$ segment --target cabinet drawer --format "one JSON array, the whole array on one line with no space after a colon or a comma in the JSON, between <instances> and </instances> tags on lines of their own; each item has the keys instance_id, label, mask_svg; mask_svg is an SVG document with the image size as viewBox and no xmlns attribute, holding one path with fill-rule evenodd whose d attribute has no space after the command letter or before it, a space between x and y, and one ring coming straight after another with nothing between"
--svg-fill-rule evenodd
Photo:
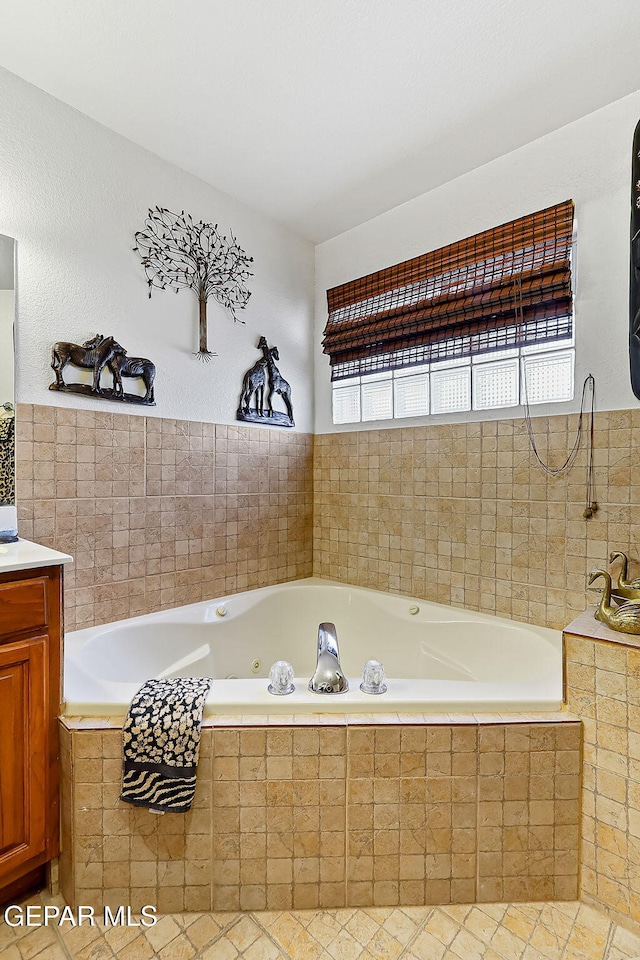
<instances>
[{"instance_id":1,"label":"cabinet drawer","mask_svg":"<svg viewBox=\"0 0 640 960\"><path fill-rule=\"evenodd\" d=\"M47 580L41 576L10 583L0 583L0 638L26 631L33 632L38 631L47 626L48 618L46 590Z\"/></svg>"}]
</instances>

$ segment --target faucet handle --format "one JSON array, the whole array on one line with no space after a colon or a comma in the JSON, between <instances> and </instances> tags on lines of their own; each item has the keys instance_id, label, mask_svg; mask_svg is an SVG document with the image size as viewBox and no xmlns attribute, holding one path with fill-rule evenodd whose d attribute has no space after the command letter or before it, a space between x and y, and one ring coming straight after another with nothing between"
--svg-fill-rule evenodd
<instances>
[{"instance_id":1,"label":"faucet handle","mask_svg":"<svg viewBox=\"0 0 640 960\"><path fill-rule=\"evenodd\" d=\"M294 671L292 665L286 661L280 660L274 663L270 669L269 678L268 692L274 695L284 696L293 692L295 688L293 681L294 679Z\"/></svg>"},{"instance_id":2,"label":"faucet handle","mask_svg":"<svg viewBox=\"0 0 640 960\"><path fill-rule=\"evenodd\" d=\"M385 672L383 664L373 658L364 664L363 671L363 679L360 685L360 690L365 693L375 695L386 693L387 686L384 682L385 678Z\"/></svg>"}]
</instances>

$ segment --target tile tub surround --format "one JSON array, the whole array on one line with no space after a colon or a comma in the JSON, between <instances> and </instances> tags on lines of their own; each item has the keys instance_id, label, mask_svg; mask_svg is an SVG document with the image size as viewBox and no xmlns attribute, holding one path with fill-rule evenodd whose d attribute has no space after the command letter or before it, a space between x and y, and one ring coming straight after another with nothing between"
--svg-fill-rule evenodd
<instances>
[{"instance_id":1,"label":"tile tub surround","mask_svg":"<svg viewBox=\"0 0 640 960\"><path fill-rule=\"evenodd\" d=\"M405 594L561 629L592 601L593 593L584 594L587 571L605 564L611 549L626 550L634 560L639 559L640 527L636 510L640 499L640 408L595 414L595 458L598 512L590 521L583 520L586 452L583 444L574 467L565 477L549 478L535 462L522 419L334 433L314 437L314 574L363 586ZM554 466L563 463L575 437L577 416L535 417L534 427L540 455Z\"/></svg>"},{"instance_id":2,"label":"tile tub surround","mask_svg":"<svg viewBox=\"0 0 640 960\"><path fill-rule=\"evenodd\" d=\"M605 563L611 549L623 549L636 559L640 535L634 507L640 500L640 409L596 414L595 453L598 512L592 520L584 521L584 448L568 477L548 478L536 464L521 420L510 420L311 435L265 428L235 427L140 416L20 404L17 410L18 499L21 535L68 552L76 558L74 569L67 572L66 617L69 630L311 575L447 603L559 629L584 609L586 572ZM575 434L576 416L534 419L540 453L554 464L562 463Z\"/></svg>"},{"instance_id":3,"label":"tile tub surround","mask_svg":"<svg viewBox=\"0 0 640 960\"><path fill-rule=\"evenodd\" d=\"M67 630L103 623L312 574L312 438L308 435L267 428L218 425L125 414L20 404L17 409L17 488L20 535L71 554L76 563L65 571L65 621Z\"/></svg>"},{"instance_id":4,"label":"tile tub surround","mask_svg":"<svg viewBox=\"0 0 640 960\"><path fill-rule=\"evenodd\" d=\"M60 890L69 904L156 904L161 912L384 906L476 901L574 899L577 891L580 745L580 723L568 718L554 722L454 722L372 725L325 722L321 725L204 726L195 805L188 814L157 816L120 802L121 730L90 728L87 721L62 721L62 854L60 860Z\"/></svg>"},{"instance_id":5,"label":"tile tub surround","mask_svg":"<svg viewBox=\"0 0 640 960\"><path fill-rule=\"evenodd\" d=\"M572 623L565 633L566 693L569 710L582 718L584 733L583 784L581 838L581 898L607 911L640 934L640 638L617 633L592 618L592 609Z\"/></svg>"}]
</instances>

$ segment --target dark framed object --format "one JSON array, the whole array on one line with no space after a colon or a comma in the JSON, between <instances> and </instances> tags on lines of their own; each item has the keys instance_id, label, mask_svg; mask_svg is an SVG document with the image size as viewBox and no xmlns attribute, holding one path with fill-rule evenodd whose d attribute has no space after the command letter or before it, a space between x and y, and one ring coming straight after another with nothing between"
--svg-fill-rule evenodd
<instances>
[{"instance_id":1,"label":"dark framed object","mask_svg":"<svg viewBox=\"0 0 640 960\"><path fill-rule=\"evenodd\" d=\"M640 120L635 129L633 141L631 199L630 248L629 320L629 348L631 385L635 396L640 400Z\"/></svg>"}]
</instances>

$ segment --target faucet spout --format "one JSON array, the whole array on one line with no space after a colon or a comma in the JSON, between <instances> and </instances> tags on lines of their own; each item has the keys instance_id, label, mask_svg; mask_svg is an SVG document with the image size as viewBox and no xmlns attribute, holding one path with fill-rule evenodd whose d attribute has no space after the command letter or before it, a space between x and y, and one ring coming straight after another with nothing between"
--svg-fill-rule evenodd
<instances>
[{"instance_id":1,"label":"faucet spout","mask_svg":"<svg viewBox=\"0 0 640 960\"><path fill-rule=\"evenodd\" d=\"M318 632L318 640L317 663L315 671L308 685L309 691L320 694L333 694L346 692L348 688L348 681L342 670L339 659L339 651L336 627L333 623L324 622L319 625Z\"/></svg>"}]
</instances>

